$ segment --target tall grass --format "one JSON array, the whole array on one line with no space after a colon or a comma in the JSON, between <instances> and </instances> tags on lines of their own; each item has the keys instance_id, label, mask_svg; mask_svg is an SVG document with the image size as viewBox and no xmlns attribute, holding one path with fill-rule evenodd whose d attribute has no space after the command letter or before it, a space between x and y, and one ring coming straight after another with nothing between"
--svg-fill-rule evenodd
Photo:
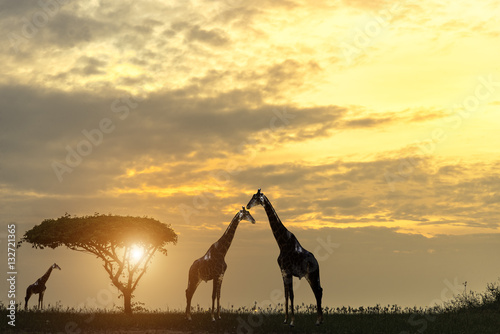
<instances>
[{"instance_id":1,"label":"tall grass","mask_svg":"<svg viewBox=\"0 0 500 334\"><path fill-rule=\"evenodd\" d=\"M183 310L148 310L140 303L135 304L135 313L131 316L127 316L118 308L110 310L81 309L65 308L59 303L42 311L25 311L19 307L16 312L16 325L15 329L8 325L7 308L0 302L0 315L3 319L0 325L0 333L34 332L39 333L90 333L115 331L120 332L133 330L137 333L145 333L157 330L172 330L196 333L351 333L394 333L398 334L417 333L421 334L442 333L476 333L486 334L500 333L500 282L488 284L486 291L482 293L471 292L460 294L444 304L425 308L403 308L397 305L382 305L354 307L348 306L332 308L324 307L325 320L321 326L315 327L316 313L316 306L301 304L296 306L296 327L292 328L282 324L284 317L282 304L265 306L237 307L222 308L222 320L214 322L210 320L209 310L198 306L193 308L193 321L189 322L185 319Z\"/></svg>"}]
</instances>

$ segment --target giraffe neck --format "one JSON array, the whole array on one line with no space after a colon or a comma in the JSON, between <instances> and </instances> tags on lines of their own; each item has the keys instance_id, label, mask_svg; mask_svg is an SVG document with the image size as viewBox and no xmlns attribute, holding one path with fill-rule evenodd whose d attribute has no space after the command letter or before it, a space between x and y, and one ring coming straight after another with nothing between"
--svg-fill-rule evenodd
<instances>
[{"instance_id":1,"label":"giraffe neck","mask_svg":"<svg viewBox=\"0 0 500 334\"><path fill-rule=\"evenodd\" d=\"M45 284L49 278L50 275L53 269L52 265L47 271L39 280L42 284Z\"/></svg>"},{"instance_id":2,"label":"giraffe neck","mask_svg":"<svg viewBox=\"0 0 500 334\"><path fill-rule=\"evenodd\" d=\"M225 256L230 246L235 234L235 232L240 221L239 217L239 213L237 213L234 217L224 233L221 237L217 242L217 249Z\"/></svg>"},{"instance_id":3,"label":"giraffe neck","mask_svg":"<svg viewBox=\"0 0 500 334\"><path fill-rule=\"evenodd\" d=\"M282 223L272 205L266 196L264 194L264 204L263 206L268 217L269 222L274 236L280 248L289 240L290 233Z\"/></svg>"}]
</instances>

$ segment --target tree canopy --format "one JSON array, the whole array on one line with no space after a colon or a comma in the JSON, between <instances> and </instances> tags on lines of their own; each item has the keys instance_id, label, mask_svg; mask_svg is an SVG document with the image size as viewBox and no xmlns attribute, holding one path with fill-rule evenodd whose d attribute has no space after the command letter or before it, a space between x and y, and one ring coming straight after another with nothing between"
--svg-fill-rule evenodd
<instances>
[{"instance_id":1,"label":"tree canopy","mask_svg":"<svg viewBox=\"0 0 500 334\"><path fill-rule=\"evenodd\" d=\"M46 219L40 224L26 231L18 246L25 242L31 243L32 247L42 249L46 247L53 248L64 246L74 250L93 254L104 261L104 267L114 285L122 292L124 299L124 309L126 313L132 313L131 302L132 294L156 251L167 255L166 245L170 243L177 244L177 235L170 226L152 218L94 214L96 215L79 217L66 214L58 219ZM138 247L142 250L140 256L132 256L133 247Z\"/></svg>"}]
</instances>

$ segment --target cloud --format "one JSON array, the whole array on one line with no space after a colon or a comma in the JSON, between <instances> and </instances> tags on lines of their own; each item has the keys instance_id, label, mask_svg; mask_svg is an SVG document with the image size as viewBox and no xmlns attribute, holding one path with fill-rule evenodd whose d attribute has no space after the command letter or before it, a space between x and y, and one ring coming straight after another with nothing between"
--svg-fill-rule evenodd
<instances>
[{"instance_id":1,"label":"cloud","mask_svg":"<svg viewBox=\"0 0 500 334\"><path fill-rule=\"evenodd\" d=\"M353 110L336 106L305 107L266 104L259 90L234 90L211 96L202 96L200 85L210 85L226 74L212 71L209 75L192 80L192 85L182 89L160 91L139 99L122 91L80 92L44 91L24 86L1 86L0 93L6 102L0 117L8 125L3 136L2 182L6 195L15 189L18 194L32 193L27 200L36 204L36 198L62 195L89 196L98 192L118 194L124 200L146 198L151 202L155 196L169 199L169 203L185 204L201 214L207 207L197 208L186 189L205 188L210 194L210 207L240 205L241 193L218 194L214 189L252 189L260 187L278 195L277 200L287 218L299 223L309 216L319 225L400 221L409 221L423 225L441 225L497 228L498 190L499 184L495 164L442 163L413 149L378 154L365 161L345 161L333 159L317 164L299 161L277 164L259 160L262 152L272 152L287 144L303 143L333 136L338 132L425 121L440 116L440 112L428 111L428 117L415 117L412 110L384 116L366 113L353 119ZM73 68L91 75L100 73L106 65L105 60L82 56ZM60 183L54 168L54 162L68 166L68 159L75 159L74 154L80 155L81 162L64 172ZM104 133L100 128L103 119L109 121L111 131ZM296 188L308 192L307 199L296 193ZM21 195L10 201L15 205L22 203ZM418 162L406 167L401 171L401 163ZM481 176L473 174L479 167L482 171ZM278 70L278 76L287 76ZM173 212L178 218L183 214Z\"/></svg>"},{"instance_id":2,"label":"cloud","mask_svg":"<svg viewBox=\"0 0 500 334\"><path fill-rule=\"evenodd\" d=\"M350 128L361 128L378 126L385 123L389 123L393 121L395 121L389 117L383 117L381 118L365 118L349 120L345 122L345 125Z\"/></svg>"},{"instance_id":3,"label":"cloud","mask_svg":"<svg viewBox=\"0 0 500 334\"><path fill-rule=\"evenodd\" d=\"M194 25L196 26L191 27L187 35L187 41L191 42L194 41L198 41L209 44L213 46L221 47L229 43L229 39L226 35L224 31L216 29L211 30L207 30L201 29L198 25Z\"/></svg>"},{"instance_id":4,"label":"cloud","mask_svg":"<svg viewBox=\"0 0 500 334\"><path fill-rule=\"evenodd\" d=\"M40 8L36 5L40 2L36 0L26 0L28 1L17 2L7 1L3 1L0 4L0 10L4 17L26 15L31 12L35 9Z\"/></svg>"},{"instance_id":5,"label":"cloud","mask_svg":"<svg viewBox=\"0 0 500 334\"><path fill-rule=\"evenodd\" d=\"M185 91L169 91L153 94L144 100L138 101L122 92L111 90L99 93L50 91L43 92L26 86L0 87L0 94L8 98L1 115L8 126L5 133L4 145L7 149L4 153L6 158L3 162L5 179L20 186L39 188L37 184L44 188L53 181L51 163L55 161L65 163L68 155L91 142L89 133L101 132L101 136L95 135L97 143L88 148L91 152L81 157L83 162L78 167L81 176L99 171L98 179L110 174L120 175L127 165L127 161L136 161L144 157L154 157L157 165L185 159L195 154L199 162L219 157L226 158L232 154L239 154L252 143L269 144L288 139L291 133L296 133L294 140L314 135L314 129L305 136L302 129L336 121L342 111L338 107L307 109L300 109L284 106L261 105L257 108L245 107L246 98L238 92L223 94L216 98L196 98L191 94L184 95ZM105 61L82 56L75 68L88 74L100 73ZM110 133L102 133L101 124L102 120L109 120ZM125 161L119 165L105 163L110 160ZM233 108L226 110L230 98L233 102ZM271 132L272 136L262 136L266 132ZM289 119L289 115L293 116L293 122ZM27 174L39 180L31 179Z\"/></svg>"},{"instance_id":6,"label":"cloud","mask_svg":"<svg viewBox=\"0 0 500 334\"><path fill-rule=\"evenodd\" d=\"M78 64L82 64L77 68L75 68L71 71L75 74L80 74L86 76L106 73L102 68L106 66L107 62L93 57L81 56L77 61Z\"/></svg>"},{"instance_id":7,"label":"cloud","mask_svg":"<svg viewBox=\"0 0 500 334\"><path fill-rule=\"evenodd\" d=\"M435 161L429 160L427 165L423 164L397 186L393 192L384 177L384 171L392 165L397 165L399 160L394 158L367 162L349 162L335 161L318 166L296 163L286 163L255 168L249 168L234 176L234 181L227 185L231 187L237 185L244 188L261 187L266 194L274 199L288 219L300 222L307 217L313 217L311 224L344 223L348 224L359 223L372 224L378 222L398 222L411 221L419 225L441 225L478 227L495 229L499 227L495 210L499 210L498 196L483 196L483 192L496 195L500 183L500 179L496 177L494 164L487 167L483 165L482 170L488 169L481 177L469 172L481 166L473 164L464 168L463 164L454 166L458 173L453 179L447 178L449 167L435 170Z\"/></svg>"},{"instance_id":8,"label":"cloud","mask_svg":"<svg viewBox=\"0 0 500 334\"><path fill-rule=\"evenodd\" d=\"M399 111L387 111L383 113L377 113L357 107L351 107L350 113L343 122L342 126L346 128L377 128L379 129L388 126L404 126L412 124L423 123L443 119L450 116L449 112L445 110L436 110L432 108L409 108Z\"/></svg>"}]
</instances>

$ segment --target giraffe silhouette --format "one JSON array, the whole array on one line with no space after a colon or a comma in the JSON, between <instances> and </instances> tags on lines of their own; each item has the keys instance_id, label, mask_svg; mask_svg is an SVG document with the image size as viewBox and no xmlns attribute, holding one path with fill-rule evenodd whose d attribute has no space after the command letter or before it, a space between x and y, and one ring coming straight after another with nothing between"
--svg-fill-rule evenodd
<instances>
[{"instance_id":1,"label":"giraffe silhouette","mask_svg":"<svg viewBox=\"0 0 500 334\"><path fill-rule=\"evenodd\" d=\"M215 300L217 297L217 316L220 320L220 296L222 283L224 274L227 268L227 265L224 259L234 237L237 226L241 220L246 220L254 224L255 220L243 206L242 208L234 217L224 233L218 241L212 244L204 256L194 261L189 271L188 282L188 286L186 290L186 300L187 298L186 315L187 319L191 321L191 303L192 297L196 289L202 280L206 282L213 279L212 306L211 313L212 321L215 321L214 308Z\"/></svg>"},{"instance_id":2,"label":"giraffe silhouette","mask_svg":"<svg viewBox=\"0 0 500 334\"><path fill-rule=\"evenodd\" d=\"M50 266L46 273L41 277L34 283L28 286L27 291L26 289L25 305L25 309L27 309L28 303L29 300L32 294L39 294L38 307L39 309L43 308L43 297L46 289L46 285L45 285L48 280L53 269L57 268L57 269L61 270L61 269L55 262L54 264Z\"/></svg>"},{"instance_id":3,"label":"giraffe silhouette","mask_svg":"<svg viewBox=\"0 0 500 334\"><path fill-rule=\"evenodd\" d=\"M290 299L290 305L291 315L290 326L294 326L294 308L293 303L294 299L293 284L293 276L300 278L305 277L311 287L316 299L317 305L317 318L316 325L323 323L323 317L321 303L323 290L320 284L319 264L313 254L302 247L294 234L287 230L281 221L268 198L259 190L252 198L247 205L247 210L259 204L263 206L268 217L272 231L280 250L278 258L278 263L280 267L284 285L285 297L285 318L284 323L288 323L288 299Z\"/></svg>"}]
</instances>

